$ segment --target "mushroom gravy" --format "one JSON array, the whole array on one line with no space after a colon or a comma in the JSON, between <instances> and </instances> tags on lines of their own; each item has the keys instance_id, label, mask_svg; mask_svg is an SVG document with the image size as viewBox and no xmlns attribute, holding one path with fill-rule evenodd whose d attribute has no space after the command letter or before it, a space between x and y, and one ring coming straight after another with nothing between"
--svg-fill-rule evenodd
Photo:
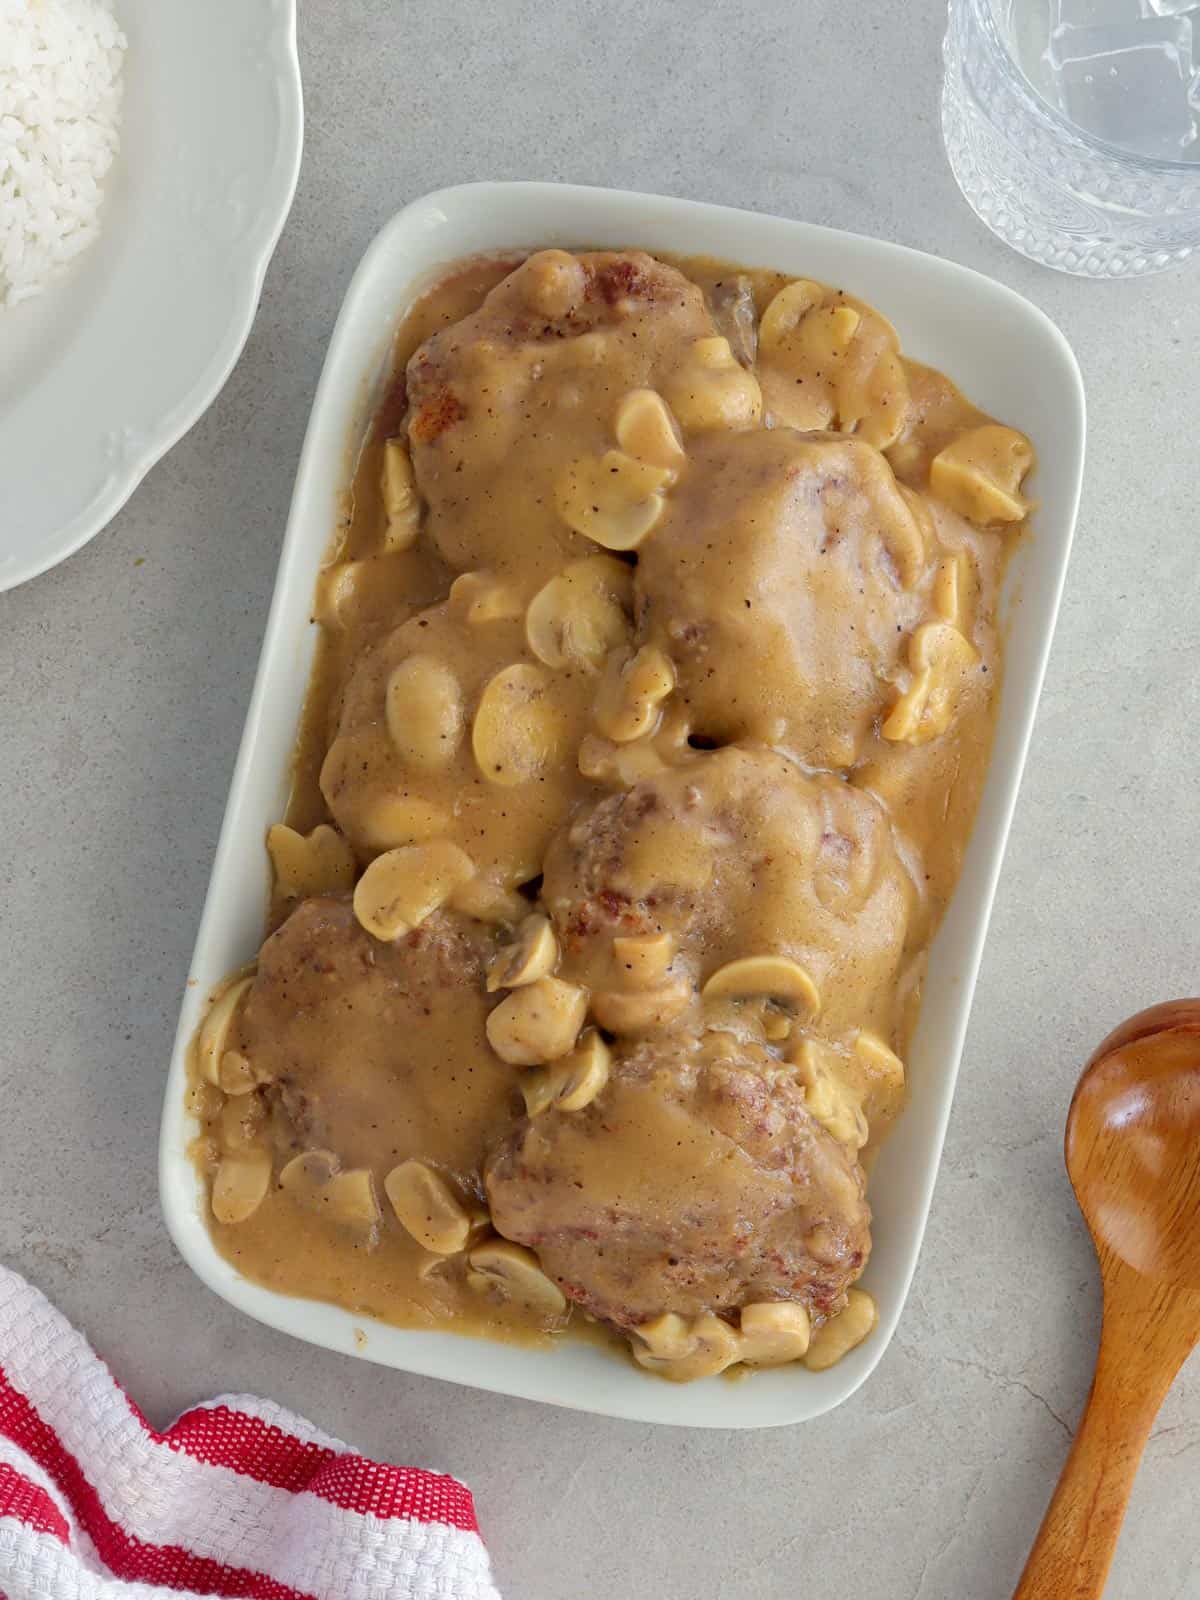
<instances>
[{"instance_id":1,"label":"mushroom gravy","mask_svg":"<svg viewBox=\"0 0 1200 1600\"><path fill-rule=\"evenodd\" d=\"M459 263L410 310L397 335L393 372L357 461L346 524L317 586L320 643L297 746L288 814L266 839L274 870L268 936L254 968L219 991L195 1044L190 1099L217 1248L252 1280L397 1324L519 1339L616 1336L644 1368L676 1380L794 1360L825 1367L870 1333L868 1165L904 1102L904 1067L927 951L956 881L985 775L1000 677L998 586L1027 506L1028 439L975 410L945 377L908 360L881 314L837 288L705 260L555 250Z\"/></svg>"}]
</instances>

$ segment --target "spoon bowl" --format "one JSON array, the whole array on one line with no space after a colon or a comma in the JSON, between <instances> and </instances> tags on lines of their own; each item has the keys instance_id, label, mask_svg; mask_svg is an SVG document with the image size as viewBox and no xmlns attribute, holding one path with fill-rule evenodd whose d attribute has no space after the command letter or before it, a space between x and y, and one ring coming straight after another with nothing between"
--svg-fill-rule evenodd
<instances>
[{"instance_id":1,"label":"spoon bowl","mask_svg":"<svg viewBox=\"0 0 1200 1600\"><path fill-rule=\"evenodd\" d=\"M1076 1196L1098 1251L1108 1251L1149 1279L1172 1282L1200 1292L1200 1002L1173 1002L1140 1014L1107 1038L1087 1065L1075 1092L1067 1122L1066 1162Z\"/></svg>"},{"instance_id":2,"label":"spoon bowl","mask_svg":"<svg viewBox=\"0 0 1200 1600\"><path fill-rule=\"evenodd\" d=\"M1138 1014L1105 1038L1081 1074L1068 1115L1065 1150L1068 1173L1095 1246L1105 1293L1102 1332L1092 1389L1074 1444L1015 1594L1015 1600L1097 1600L1103 1593L1138 1464L1163 1400L1185 1358L1200 1341L1200 999L1169 1002Z\"/></svg>"}]
</instances>

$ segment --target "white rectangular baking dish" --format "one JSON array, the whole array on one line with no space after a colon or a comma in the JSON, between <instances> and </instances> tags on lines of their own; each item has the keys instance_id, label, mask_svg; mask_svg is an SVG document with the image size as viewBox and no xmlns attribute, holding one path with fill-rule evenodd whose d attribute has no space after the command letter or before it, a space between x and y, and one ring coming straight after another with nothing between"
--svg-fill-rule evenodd
<instances>
[{"instance_id":1,"label":"white rectangular baking dish","mask_svg":"<svg viewBox=\"0 0 1200 1600\"><path fill-rule=\"evenodd\" d=\"M880 1360L900 1317L925 1228L989 915L1058 610L1077 509L1084 452L1084 396L1077 362L1063 336L1044 314L1014 292L963 267L900 246L797 222L683 200L568 186L499 183L464 186L429 195L404 209L375 238L351 284L332 339L304 445L265 641L185 993L166 1093L160 1160L162 1202L169 1230L182 1255L210 1288L253 1317L310 1342L393 1367L542 1401L643 1421L714 1427L756 1427L813 1419L852 1395ZM548 245L621 246L710 255L830 281L875 304L897 325L907 353L950 374L977 405L1028 432L1038 449L1037 514L1009 569L1005 598L1008 658L993 760L957 894L933 948L922 1015L910 1054L911 1103L879 1158L871 1183L876 1243L865 1281L880 1303L880 1328L863 1346L825 1374L783 1367L735 1384L716 1379L678 1388L598 1349L567 1341L547 1352L443 1334L396 1329L311 1300L287 1297L244 1280L214 1249L203 1220L204 1194L185 1151L194 1129L184 1108L187 1048L213 985L253 956L261 940L269 876L263 835L285 805L288 765L317 635L310 616L315 577L337 525L351 449L362 435L398 320L442 265L471 252Z\"/></svg>"}]
</instances>

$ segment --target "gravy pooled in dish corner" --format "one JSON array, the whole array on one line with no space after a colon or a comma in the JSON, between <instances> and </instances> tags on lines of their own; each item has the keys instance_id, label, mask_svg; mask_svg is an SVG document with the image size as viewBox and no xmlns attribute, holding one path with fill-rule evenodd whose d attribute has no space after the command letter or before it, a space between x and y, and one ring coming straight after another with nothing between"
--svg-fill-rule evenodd
<instances>
[{"instance_id":1,"label":"gravy pooled in dish corner","mask_svg":"<svg viewBox=\"0 0 1200 1600\"><path fill-rule=\"evenodd\" d=\"M618 1337L642 1367L676 1380L793 1361L824 1369L871 1333L869 1164L905 1099L905 1058L930 941L953 891L985 774L1001 667L995 607L1034 455L1026 437L976 411L946 378L906 359L882 315L834 287L695 260L554 251L462 263L415 305L398 334L396 368L359 460L346 524L316 596L321 642L299 741L289 813L266 838L274 871L270 930L253 970L222 987L197 1038L190 1095L217 1248L250 1279L401 1325L532 1340L578 1332Z\"/></svg>"}]
</instances>

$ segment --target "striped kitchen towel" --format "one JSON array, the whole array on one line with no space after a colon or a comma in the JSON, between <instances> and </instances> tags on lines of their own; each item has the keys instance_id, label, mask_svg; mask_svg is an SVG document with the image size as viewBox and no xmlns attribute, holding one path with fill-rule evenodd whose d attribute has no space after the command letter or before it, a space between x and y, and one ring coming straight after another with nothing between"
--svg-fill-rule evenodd
<instances>
[{"instance_id":1,"label":"striped kitchen towel","mask_svg":"<svg viewBox=\"0 0 1200 1600\"><path fill-rule=\"evenodd\" d=\"M43 1296L16 1274L0 1266L0 1600L149 1600L170 1594L248 1597L267 1600L498 1600L468 1489L451 1477L369 1461L271 1402L244 1396L223 1396L189 1410L162 1434L153 1429L88 1345Z\"/></svg>"}]
</instances>

